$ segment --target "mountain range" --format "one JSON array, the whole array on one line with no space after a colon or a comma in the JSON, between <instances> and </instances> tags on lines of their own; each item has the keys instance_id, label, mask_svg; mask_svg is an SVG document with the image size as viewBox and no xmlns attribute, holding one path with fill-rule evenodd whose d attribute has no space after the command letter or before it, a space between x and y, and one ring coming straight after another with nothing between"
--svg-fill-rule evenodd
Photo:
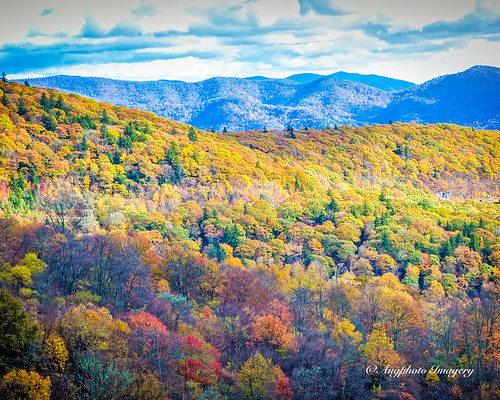
<instances>
[{"instance_id":1,"label":"mountain range","mask_svg":"<svg viewBox=\"0 0 500 400\"><path fill-rule=\"evenodd\" d=\"M500 129L500 68L487 66L475 66L463 72L438 77L419 85L375 75L364 75L341 72L325 76L313 74L299 74L283 79L261 77L239 78L217 77L198 82L168 81L131 81L92 77L67 76L63 75L29 79L30 85L54 88L66 93L74 93L114 104L153 112L161 116L206 129L238 131L252 129L282 129L287 126L317 128L344 124L356 126L393 121L427 123L445 122L487 129Z\"/></svg>"}]
</instances>

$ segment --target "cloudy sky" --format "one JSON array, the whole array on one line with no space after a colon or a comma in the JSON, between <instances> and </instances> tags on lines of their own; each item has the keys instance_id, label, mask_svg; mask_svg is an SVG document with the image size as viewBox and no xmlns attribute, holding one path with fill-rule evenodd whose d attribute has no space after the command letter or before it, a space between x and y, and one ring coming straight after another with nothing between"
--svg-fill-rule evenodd
<instances>
[{"instance_id":1,"label":"cloudy sky","mask_svg":"<svg viewBox=\"0 0 500 400\"><path fill-rule=\"evenodd\" d=\"M35 77L62 74L141 80L172 79L195 81L215 76L252 76L285 77L294 73L309 72L325 74L341 71L378 74L420 83L439 75L461 71L477 64L500 66L500 0L181 0L16 0L2 3L0 30L0 69L13 78Z\"/></svg>"}]
</instances>

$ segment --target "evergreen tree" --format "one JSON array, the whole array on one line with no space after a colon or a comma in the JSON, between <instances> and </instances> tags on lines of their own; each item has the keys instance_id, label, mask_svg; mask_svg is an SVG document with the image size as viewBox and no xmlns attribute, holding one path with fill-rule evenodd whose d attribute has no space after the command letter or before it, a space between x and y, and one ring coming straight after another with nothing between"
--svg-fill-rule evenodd
<instances>
[{"instance_id":1,"label":"evergreen tree","mask_svg":"<svg viewBox=\"0 0 500 400\"><path fill-rule=\"evenodd\" d=\"M89 147L87 138L84 136L82 140L81 145L80 144L81 151L87 151Z\"/></svg>"},{"instance_id":2,"label":"evergreen tree","mask_svg":"<svg viewBox=\"0 0 500 400\"><path fill-rule=\"evenodd\" d=\"M179 152L179 148L177 142L173 141L172 141L166 155L167 162L171 165L174 171L175 175L175 179L179 182L182 180L183 176L183 167L178 156Z\"/></svg>"},{"instance_id":3,"label":"evergreen tree","mask_svg":"<svg viewBox=\"0 0 500 400\"><path fill-rule=\"evenodd\" d=\"M36 169L34 165L31 165L30 167L31 177L31 181L33 184L35 191L38 190L39 182L39 180L37 174Z\"/></svg>"},{"instance_id":4,"label":"evergreen tree","mask_svg":"<svg viewBox=\"0 0 500 400\"><path fill-rule=\"evenodd\" d=\"M2 98L2 105L6 107L10 104L10 102L5 92L4 91Z\"/></svg>"},{"instance_id":5,"label":"evergreen tree","mask_svg":"<svg viewBox=\"0 0 500 400\"><path fill-rule=\"evenodd\" d=\"M332 197L330 203L329 203L327 208L333 212L338 212L339 210L338 204L337 203L335 199L335 198Z\"/></svg>"},{"instance_id":6,"label":"evergreen tree","mask_svg":"<svg viewBox=\"0 0 500 400\"><path fill-rule=\"evenodd\" d=\"M304 243L302 247L302 257L304 266L308 267L311 262L311 253L306 243Z\"/></svg>"},{"instance_id":7,"label":"evergreen tree","mask_svg":"<svg viewBox=\"0 0 500 400\"><path fill-rule=\"evenodd\" d=\"M371 212L368 202L365 200L363 204L363 214L364 216L368 216L372 213Z\"/></svg>"},{"instance_id":8,"label":"evergreen tree","mask_svg":"<svg viewBox=\"0 0 500 400\"><path fill-rule=\"evenodd\" d=\"M93 353L89 353L83 356L79 356L76 360L76 371L75 382L78 388L78 393L77 398L81 400L102 399L117 400L121 398L133 381L133 377L129 370L119 370L116 364L106 361Z\"/></svg>"},{"instance_id":9,"label":"evergreen tree","mask_svg":"<svg viewBox=\"0 0 500 400\"><path fill-rule=\"evenodd\" d=\"M380 220L380 224L381 226L386 225L387 225L388 221L389 213L387 210L386 212L382 214Z\"/></svg>"},{"instance_id":10,"label":"evergreen tree","mask_svg":"<svg viewBox=\"0 0 500 400\"><path fill-rule=\"evenodd\" d=\"M101 138L104 139L108 139L108 134L109 134L108 130L107 125L103 123L100 128Z\"/></svg>"},{"instance_id":11,"label":"evergreen tree","mask_svg":"<svg viewBox=\"0 0 500 400\"><path fill-rule=\"evenodd\" d=\"M63 101L62 96L58 96L57 100L55 102L55 108L66 111L66 108Z\"/></svg>"},{"instance_id":12,"label":"evergreen tree","mask_svg":"<svg viewBox=\"0 0 500 400\"><path fill-rule=\"evenodd\" d=\"M132 142L137 142L139 138L139 137L136 126L133 122L129 122L125 127L124 131L124 135L129 138Z\"/></svg>"},{"instance_id":13,"label":"evergreen tree","mask_svg":"<svg viewBox=\"0 0 500 400\"><path fill-rule=\"evenodd\" d=\"M57 126L57 122L55 118L52 115L48 114L44 114L42 117L42 122L45 127L48 131L50 131L54 132Z\"/></svg>"},{"instance_id":14,"label":"evergreen tree","mask_svg":"<svg viewBox=\"0 0 500 400\"><path fill-rule=\"evenodd\" d=\"M386 229L382 234L381 243L382 247L389 253L391 252L392 248L392 244L390 240L390 235L388 231Z\"/></svg>"},{"instance_id":15,"label":"evergreen tree","mask_svg":"<svg viewBox=\"0 0 500 400\"><path fill-rule=\"evenodd\" d=\"M191 142L196 142L198 140L198 136L196 131L194 127L191 126L188 133L188 137Z\"/></svg>"},{"instance_id":16,"label":"evergreen tree","mask_svg":"<svg viewBox=\"0 0 500 400\"><path fill-rule=\"evenodd\" d=\"M481 217L479 222L479 226L477 226L481 229L486 229L485 223L483 218Z\"/></svg>"},{"instance_id":17,"label":"evergreen tree","mask_svg":"<svg viewBox=\"0 0 500 400\"><path fill-rule=\"evenodd\" d=\"M442 260L444 258L452 255L453 251L452 244L451 246L450 240L445 240L441 245L440 247L439 254Z\"/></svg>"},{"instance_id":18,"label":"evergreen tree","mask_svg":"<svg viewBox=\"0 0 500 400\"><path fill-rule=\"evenodd\" d=\"M2 80L5 84L6 83L8 82L6 77L6 73L4 72L2 72Z\"/></svg>"},{"instance_id":19,"label":"evergreen tree","mask_svg":"<svg viewBox=\"0 0 500 400\"><path fill-rule=\"evenodd\" d=\"M106 125L110 124L110 119L108 114L106 110L103 110L102 116L101 119L101 123Z\"/></svg>"},{"instance_id":20,"label":"evergreen tree","mask_svg":"<svg viewBox=\"0 0 500 400\"><path fill-rule=\"evenodd\" d=\"M26 79L25 78L24 84L25 86L30 87L29 81Z\"/></svg>"},{"instance_id":21,"label":"evergreen tree","mask_svg":"<svg viewBox=\"0 0 500 400\"><path fill-rule=\"evenodd\" d=\"M117 165L121 164L121 157L123 153L118 150L118 148L116 148L114 153L113 156L113 164Z\"/></svg>"},{"instance_id":22,"label":"evergreen tree","mask_svg":"<svg viewBox=\"0 0 500 400\"><path fill-rule=\"evenodd\" d=\"M123 135L120 135L117 142L118 146L122 147L126 149L131 149L133 144L130 138Z\"/></svg>"},{"instance_id":23,"label":"evergreen tree","mask_svg":"<svg viewBox=\"0 0 500 400\"><path fill-rule=\"evenodd\" d=\"M40 101L40 105L41 107L44 111L49 112L50 110L50 103L48 98L45 92L43 92Z\"/></svg>"},{"instance_id":24,"label":"evergreen tree","mask_svg":"<svg viewBox=\"0 0 500 400\"><path fill-rule=\"evenodd\" d=\"M231 227L227 227L224 231L224 238L223 236L224 241L232 247L234 248L238 246L240 244L239 239L239 233L236 224L235 224Z\"/></svg>"},{"instance_id":25,"label":"evergreen tree","mask_svg":"<svg viewBox=\"0 0 500 400\"><path fill-rule=\"evenodd\" d=\"M219 262L223 262L227 257L227 255L224 249L217 240L215 243L216 255L218 263Z\"/></svg>"},{"instance_id":26,"label":"evergreen tree","mask_svg":"<svg viewBox=\"0 0 500 400\"><path fill-rule=\"evenodd\" d=\"M21 115L25 115L27 112L26 108L22 99L20 99L18 105L18 114Z\"/></svg>"},{"instance_id":27,"label":"evergreen tree","mask_svg":"<svg viewBox=\"0 0 500 400\"><path fill-rule=\"evenodd\" d=\"M479 236L475 231L471 236L470 247L472 249L477 252L480 250L480 244L481 244Z\"/></svg>"},{"instance_id":28,"label":"evergreen tree","mask_svg":"<svg viewBox=\"0 0 500 400\"><path fill-rule=\"evenodd\" d=\"M177 142L173 141L172 141L167 151L166 158L169 164L173 166L178 162L178 158L179 150Z\"/></svg>"}]
</instances>

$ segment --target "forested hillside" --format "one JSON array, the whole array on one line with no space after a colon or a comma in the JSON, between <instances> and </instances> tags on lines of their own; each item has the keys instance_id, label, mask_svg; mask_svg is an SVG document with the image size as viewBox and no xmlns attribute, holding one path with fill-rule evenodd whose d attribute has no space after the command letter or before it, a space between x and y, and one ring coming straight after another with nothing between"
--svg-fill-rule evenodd
<instances>
[{"instance_id":1,"label":"forested hillside","mask_svg":"<svg viewBox=\"0 0 500 400\"><path fill-rule=\"evenodd\" d=\"M0 398L59 399L432 399L495 398L499 395L500 335L500 207L498 197L500 170L500 133L445 124L429 125L401 124L276 131L207 132L148 113L14 83L0 83L0 353ZM423 367L427 373L392 378L382 370L388 365ZM470 377L429 372L430 367L475 369Z\"/></svg>"}]
</instances>

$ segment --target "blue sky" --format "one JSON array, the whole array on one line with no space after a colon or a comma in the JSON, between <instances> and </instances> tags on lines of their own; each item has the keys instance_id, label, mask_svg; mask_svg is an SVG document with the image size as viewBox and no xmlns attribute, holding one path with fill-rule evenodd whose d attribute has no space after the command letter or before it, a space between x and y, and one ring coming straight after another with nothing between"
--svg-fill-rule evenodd
<instances>
[{"instance_id":1,"label":"blue sky","mask_svg":"<svg viewBox=\"0 0 500 400\"><path fill-rule=\"evenodd\" d=\"M328 74L341 70L350 72L378 74L420 83L439 75L461 71L477 64L500 66L500 0L179 0L123 0L119 1L93 0L78 1L66 0L20 0L3 3L0 27L0 69L13 79L61 74L143 80L172 79L195 81L215 76L252 76L285 77L294 73L309 72Z\"/></svg>"}]
</instances>

